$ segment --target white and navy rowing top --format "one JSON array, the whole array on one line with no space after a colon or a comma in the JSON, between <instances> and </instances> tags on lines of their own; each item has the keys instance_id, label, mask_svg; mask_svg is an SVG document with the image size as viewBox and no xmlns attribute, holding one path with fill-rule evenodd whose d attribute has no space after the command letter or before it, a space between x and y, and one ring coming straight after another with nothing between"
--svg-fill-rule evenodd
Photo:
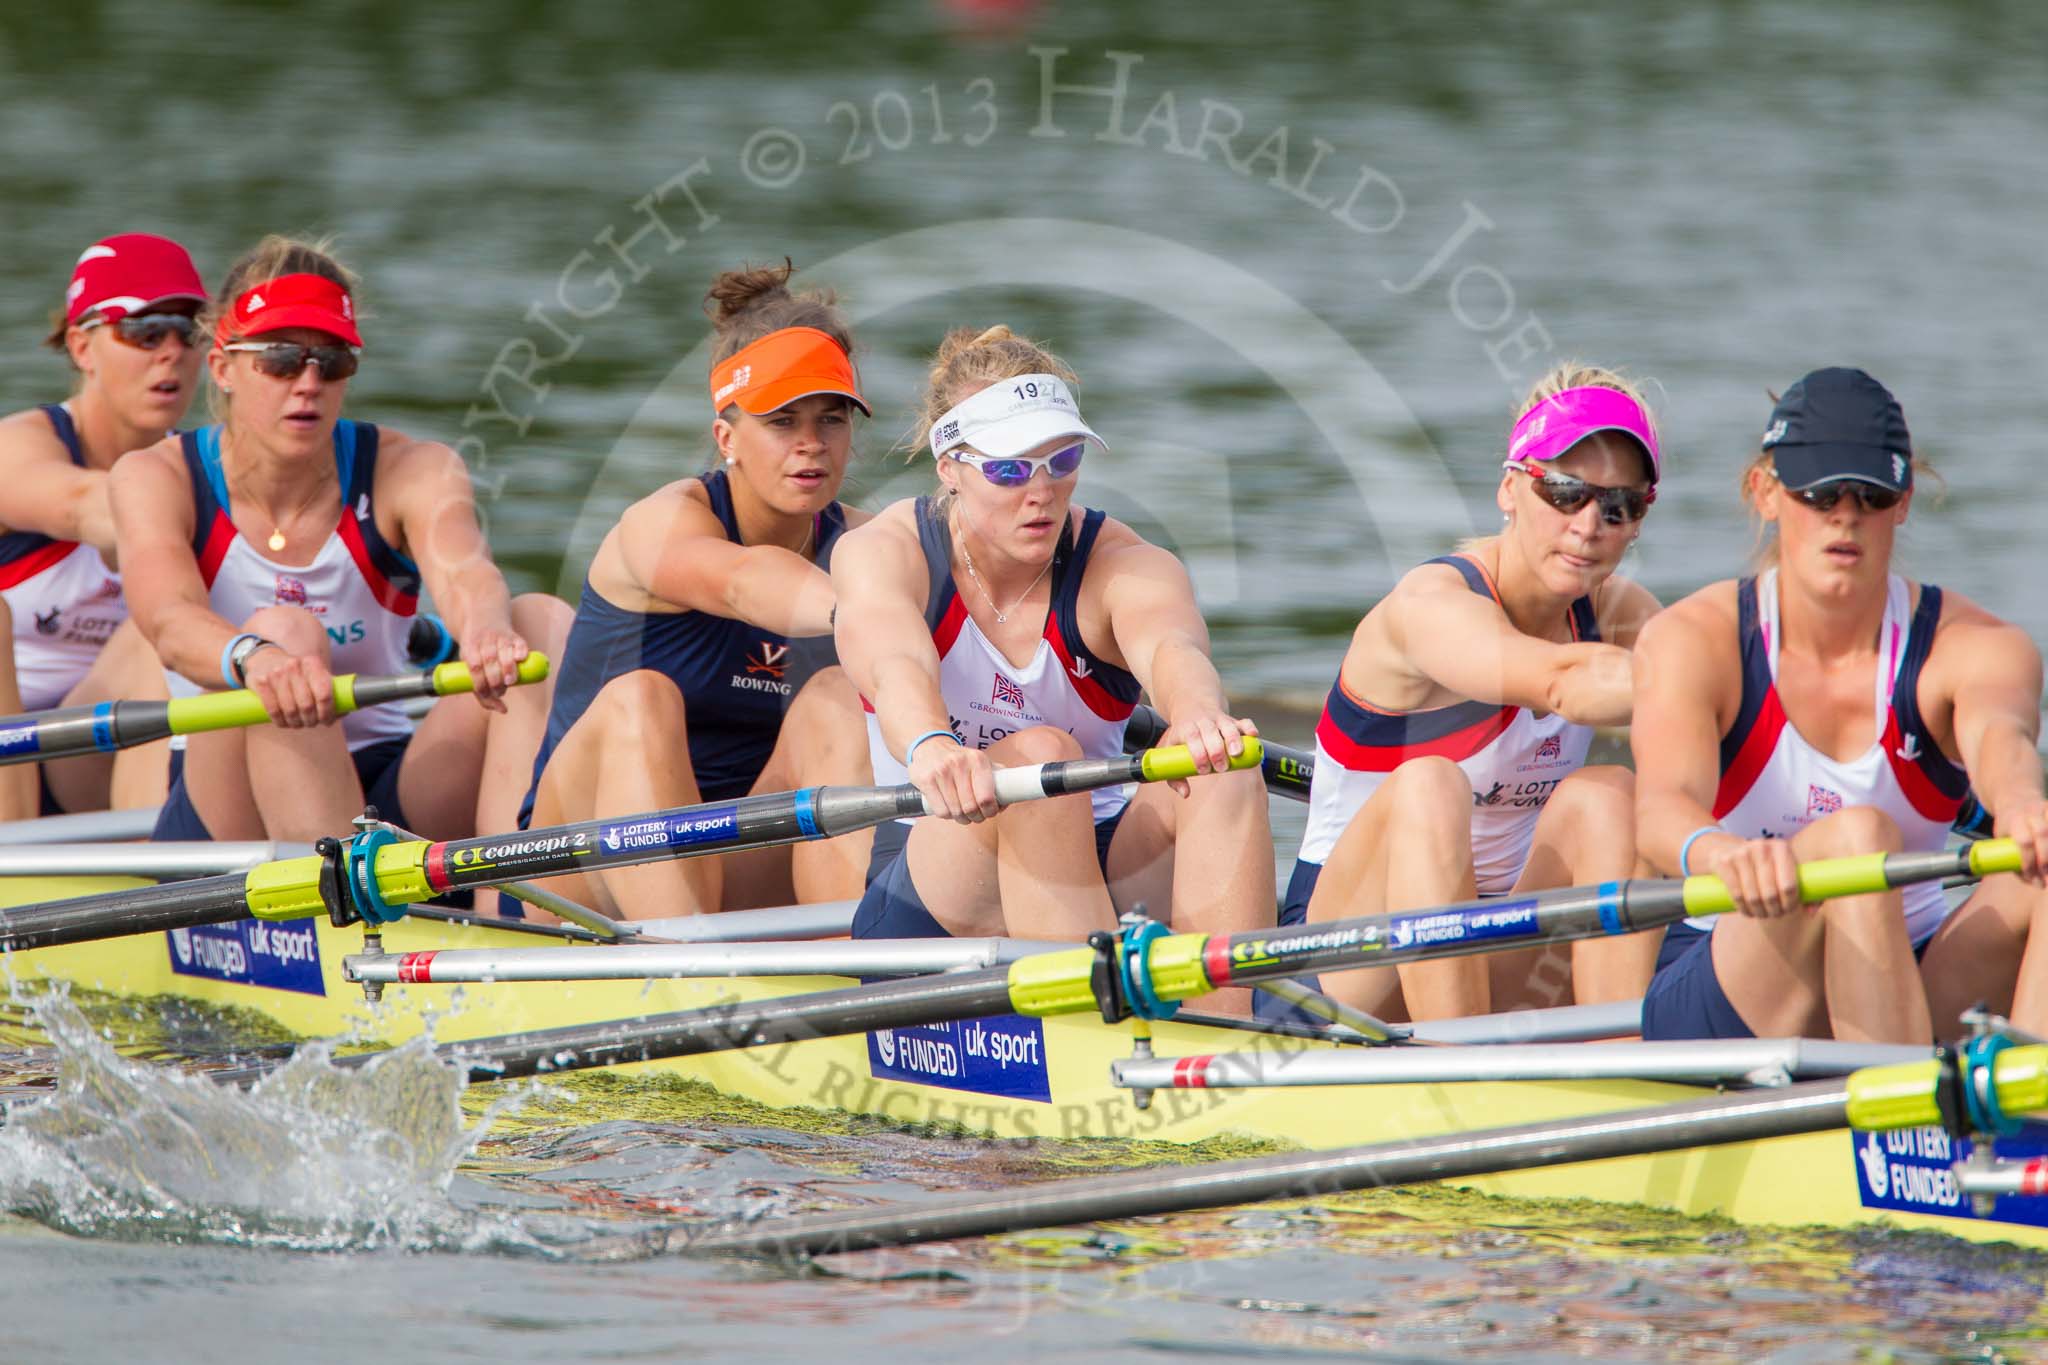
<instances>
[{"instance_id":1,"label":"white and navy rowing top","mask_svg":"<svg viewBox=\"0 0 2048 1365\"><path fill-rule=\"evenodd\" d=\"M283 565L267 558L233 524L221 458L219 426L182 435L181 446L191 481L195 513L193 549L214 612L238 626L259 609L281 604L303 608L321 620L330 641L332 673L378 675L412 671L406 644L420 589L420 573L412 562L388 544L376 526L373 503L379 432L375 425L340 420L332 438L341 494L341 516L310 565ZM413 722L400 707L374 705L345 716L341 721L350 751L411 733ZM205 689L180 674L167 673L172 696L193 696Z\"/></svg>"},{"instance_id":2,"label":"white and navy rowing top","mask_svg":"<svg viewBox=\"0 0 2048 1365\"><path fill-rule=\"evenodd\" d=\"M1584 765L1592 737L1592 728L1513 705L1476 701L1411 712L1386 712L1348 693L1340 675L1329 693L1317 730L1316 762L1299 862L1320 867L1363 805L1400 764L1425 755L1449 758L1467 774L1472 788L1472 853L1477 890L1484 895L1510 891L1526 862L1537 818L1560 781ZM1472 557L1452 554L1426 562L1456 567L1472 591L1498 602L1498 594L1484 569ZM1575 640L1597 642L1600 633L1590 597L1573 601L1567 614Z\"/></svg>"},{"instance_id":3,"label":"white and navy rowing top","mask_svg":"<svg viewBox=\"0 0 2048 1365\"><path fill-rule=\"evenodd\" d=\"M93 546L27 531L0 534L0 594L12 613L14 660L23 709L29 712L58 706L89 670L108 638L128 617L119 577ZM86 459L68 406L48 403L41 407L76 467L86 468Z\"/></svg>"},{"instance_id":4,"label":"white and navy rowing top","mask_svg":"<svg viewBox=\"0 0 2048 1365\"><path fill-rule=\"evenodd\" d=\"M1849 806L1873 806L1891 817L1901 830L1905 852L1941 850L1969 785L1966 774L1942 754L1917 709L1917 682L1934 640L1942 603L1941 589L1924 584L1915 610L1904 578L1890 577L1873 686L1876 738L1862 754L1841 762L1815 749L1788 721L1775 686L1781 632L1776 570L1738 583L1738 621L1743 693L1738 717L1720 746L1721 777L1712 812L1726 830L1744 837L1789 837L1814 820ZM1916 945L1932 935L1949 911L1939 883L1923 883L1903 889L1908 934ZM1710 930L1719 916L1687 920Z\"/></svg>"},{"instance_id":5,"label":"white and navy rowing top","mask_svg":"<svg viewBox=\"0 0 2048 1365\"><path fill-rule=\"evenodd\" d=\"M1124 732L1141 690L1133 675L1092 655L1083 642L1076 609L1087 563L1106 516L1101 510L1085 510L1078 531L1060 538L1049 573L1053 589L1042 635L1032 656L1022 668L1009 662L973 621L952 577L949 525L930 497L920 497L914 511L930 578L925 617L940 659L941 691L954 733L967 745L983 750L1012 733L1042 725L1064 729L1077 740L1083 757L1110 757L1122 754ZM870 700L864 697L875 782L884 786L908 781L907 768L888 750ZM1091 792L1093 818L1098 822L1117 816L1130 797L1127 786Z\"/></svg>"}]
</instances>

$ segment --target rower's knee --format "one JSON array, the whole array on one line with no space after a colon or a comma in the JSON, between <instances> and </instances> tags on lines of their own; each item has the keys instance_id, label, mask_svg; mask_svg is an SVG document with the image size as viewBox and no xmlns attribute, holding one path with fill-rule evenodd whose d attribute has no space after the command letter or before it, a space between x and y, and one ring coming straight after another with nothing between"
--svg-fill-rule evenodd
<instances>
[{"instance_id":1,"label":"rower's knee","mask_svg":"<svg viewBox=\"0 0 2048 1365\"><path fill-rule=\"evenodd\" d=\"M1554 820L1566 820L1573 828L1604 839L1619 836L1632 838L1634 819L1634 777L1629 770L1612 764L1580 769L1563 779L1547 801L1545 811Z\"/></svg>"},{"instance_id":2,"label":"rower's knee","mask_svg":"<svg viewBox=\"0 0 2048 1365\"><path fill-rule=\"evenodd\" d=\"M1007 736L991 748L991 755L1003 763L1013 765L1067 760L1082 757L1082 752L1077 740L1064 730L1049 726L1035 726Z\"/></svg>"},{"instance_id":3,"label":"rower's knee","mask_svg":"<svg viewBox=\"0 0 2048 1365\"><path fill-rule=\"evenodd\" d=\"M829 726L834 732L855 727L861 731L861 740L865 745L865 727L859 694L843 668L833 666L821 670L804 683L792 700L785 717L785 724Z\"/></svg>"},{"instance_id":4,"label":"rower's knee","mask_svg":"<svg viewBox=\"0 0 2048 1365\"><path fill-rule=\"evenodd\" d=\"M332 640L321 620L303 607L288 605L274 605L258 609L242 623L242 631L262 636L275 643L291 654L302 657L312 656L331 662Z\"/></svg>"},{"instance_id":5,"label":"rower's knee","mask_svg":"<svg viewBox=\"0 0 2048 1365\"><path fill-rule=\"evenodd\" d=\"M1853 806L1833 813L1805 827L1795 837L1800 858L1852 856L1862 854L1899 852L1903 846L1902 834L1896 822L1883 811L1871 806Z\"/></svg>"},{"instance_id":6,"label":"rower's knee","mask_svg":"<svg viewBox=\"0 0 2048 1365\"><path fill-rule=\"evenodd\" d=\"M669 677L653 669L636 669L611 678L600 691L590 709L599 716L606 734L652 743L674 742L686 734L686 706L681 692Z\"/></svg>"},{"instance_id":7,"label":"rower's knee","mask_svg":"<svg viewBox=\"0 0 2048 1365\"><path fill-rule=\"evenodd\" d=\"M1422 756L1402 762L1387 778L1381 788L1403 825L1417 823L1434 826L1447 817L1468 811L1473 802L1473 790L1469 777L1455 762L1441 756Z\"/></svg>"}]
</instances>

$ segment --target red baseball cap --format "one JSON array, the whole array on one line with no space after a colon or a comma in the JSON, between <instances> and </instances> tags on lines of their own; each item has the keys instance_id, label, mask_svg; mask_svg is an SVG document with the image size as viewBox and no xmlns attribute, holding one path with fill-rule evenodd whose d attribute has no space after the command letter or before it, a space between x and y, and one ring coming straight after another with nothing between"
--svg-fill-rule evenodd
<instances>
[{"instance_id":1,"label":"red baseball cap","mask_svg":"<svg viewBox=\"0 0 2048 1365\"><path fill-rule=\"evenodd\" d=\"M131 233L108 237L86 249L77 260L66 294L66 322L73 325L89 312L96 311L111 321L172 300L205 303L205 285L186 250L172 240L151 234Z\"/></svg>"},{"instance_id":2,"label":"red baseball cap","mask_svg":"<svg viewBox=\"0 0 2048 1365\"><path fill-rule=\"evenodd\" d=\"M222 330L226 339L248 337L290 328L309 328L329 333L356 347L363 345L355 324L352 298L344 287L316 273L287 274L249 288L235 299Z\"/></svg>"}]
</instances>

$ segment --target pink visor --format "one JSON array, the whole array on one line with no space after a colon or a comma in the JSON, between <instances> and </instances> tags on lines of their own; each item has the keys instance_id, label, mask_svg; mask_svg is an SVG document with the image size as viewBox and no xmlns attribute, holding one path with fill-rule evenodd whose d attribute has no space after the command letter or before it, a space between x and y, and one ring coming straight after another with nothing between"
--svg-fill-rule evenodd
<instances>
[{"instance_id":1,"label":"pink visor","mask_svg":"<svg viewBox=\"0 0 2048 1365\"><path fill-rule=\"evenodd\" d=\"M1505 465L1511 467L1525 461L1548 461L1565 453L1582 440L1602 431L1619 431L1636 439L1650 455L1652 484L1661 478L1661 457L1649 416L1640 403L1623 392L1600 385L1569 389L1543 400L1517 421L1511 435Z\"/></svg>"}]
</instances>

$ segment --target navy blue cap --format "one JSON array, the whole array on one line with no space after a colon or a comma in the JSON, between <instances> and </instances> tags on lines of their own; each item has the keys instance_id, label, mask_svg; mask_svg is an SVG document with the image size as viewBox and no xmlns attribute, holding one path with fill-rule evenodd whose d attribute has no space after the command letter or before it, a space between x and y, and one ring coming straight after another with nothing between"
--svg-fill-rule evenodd
<instances>
[{"instance_id":1,"label":"navy blue cap","mask_svg":"<svg viewBox=\"0 0 2048 1365\"><path fill-rule=\"evenodd\" d=\"M1777 479L1788 489L1800 489L1835 480L1858 480L1900 492L1912 486L1912 450L1910 437L1898 400L1881 384L1861 369L1833 367L1810 372L1792 385L1775 406L1760 448L1772 452Z\"/></svg>"}]
</instances>

